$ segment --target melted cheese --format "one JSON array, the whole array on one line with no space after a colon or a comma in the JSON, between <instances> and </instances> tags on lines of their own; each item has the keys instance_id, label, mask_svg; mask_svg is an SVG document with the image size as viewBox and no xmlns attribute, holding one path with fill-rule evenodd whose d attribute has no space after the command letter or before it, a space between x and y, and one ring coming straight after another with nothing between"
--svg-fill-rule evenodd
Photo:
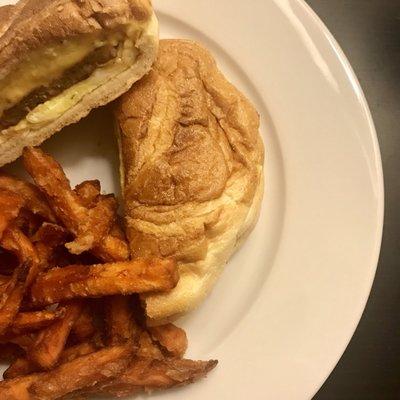
<instances>
[{"instance_id":1,"label":"melted cheese","mask_svg":"<svg viewBox=\"0 0 400 400\"><path fill-rule=\"evenodd\" d=\"M109 78L111 74L115 76L125 71L133 64L139 53L135 45L136 40L140 31L146 29L150 35L158 35L158 25L155 15L146 25L141 23L135 22L127 28L127 34L129 31L129 37L124 40L123 44L119 50L119 55L115 60L98 69L87 79L74 85L59 95L38 106L27 115L25 119L19 122L16 126L12 128L15 131L25 130L26 128L35 126L36 129L45 124L58 118L67 111L81 101L84 96L95 90L106 82ZM116 40L115 36L108 40Z\"/></svg>"},{"instance_id":2,"label":"melted cheese","mask_svg":"<svg viewBox=\"0 0 400 400\"><path fill-rule=\"evenodd\" d=\"M61 94L36 107L36 108L27 115L26 121L31 124L43 124L49 122L58 118L69 109L75 105L86 95L105 83L107 77L104 73L112 71L117 74L126 70L126 66L120 63L115 63L115 62L110 65L102 68L94 72L94 74L89 78L72 86L71 88L67 89Z\"/></svg>"},{"instance_id":3,"label":"melted cheese","mask_svg":"<svg viewBox=\"0 0 400 400\"><path fill-rule=\"evenodd\" d=\"M22 100L25 96L38 87L47 85L61 76L69 68L83 60L86 56L96 48L97 44L92 36L87 36L79 39L79 43L77 40L72 40L59 45L54 45L43 50L34 52L28 55L26 59L18 65L19 66L0 82L0 113L6 109Z\"/></svg>"}]
</instances>

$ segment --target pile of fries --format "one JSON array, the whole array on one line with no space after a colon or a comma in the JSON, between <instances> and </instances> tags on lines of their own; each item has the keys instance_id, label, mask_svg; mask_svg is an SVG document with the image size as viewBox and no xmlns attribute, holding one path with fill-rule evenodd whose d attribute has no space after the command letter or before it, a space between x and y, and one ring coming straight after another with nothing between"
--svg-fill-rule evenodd
<instances>
[{"instance_id":1,"label":"pile of fries","mask_svg":"<svg viewBox=\"0 0 400 400\"><path fill-rule=\"evenodd\" d=\"M128 246L117 216L117 203L114 195L102 195L99 181L85 181L73 190L59 163L38 148L26 148L23 155L23 163L36 185L5 175L0 175L0 359L10 364L0 385L0 400L45 400L69 397L83 399L95 395L113 395L117 397L190 383L202 377L216 365L216 361L195 361L183 359L187 344L186 332L172 324L146 328L145 318L138 295L149 292L168 291L175 287L179 278L175 262L170 259L129 259Z\"/></svg>"}]
</instances>

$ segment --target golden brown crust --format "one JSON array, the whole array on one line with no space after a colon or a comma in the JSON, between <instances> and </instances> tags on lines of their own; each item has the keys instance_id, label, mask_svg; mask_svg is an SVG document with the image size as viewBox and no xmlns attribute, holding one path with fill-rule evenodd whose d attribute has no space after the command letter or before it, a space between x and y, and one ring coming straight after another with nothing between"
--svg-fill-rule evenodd
<instances>
[{"instance_id":1,"label":"golden brown crust","mask_svg":"<svg viewBox=\"0 0 400 400\"><path fill-rule=\"evenodd\" d=\"M78 35L92 33L106 29L111 29L130 22L133 20L142 21L148 20L152 14L151 3L147 0L22 0L14 6L8 6L0 7L0 79L6 76L14 65L18 63L24 54L37 49Z\"/></svg>"},{"instance_id":2,"label":"golden brown crust","mask_svg":"<svg viewBox=\"0 0 400 400\"><path fill-rule=\"evenodd\" d=\"M4 33L9 27L12 23L15 15L17 14L18 10L18 9L17 5L8 5L0 7L0 35L3 35Z\"/></svg>"},{"instance_id":3,"label":"golden brown crust","mask_svg":"<svg viewBox=\"0 0 400 400\"><path fill-rule=\"evenodd\" d=\"M133 256L174 256L180 263L181 282L171 293L147 298L147 312L151 318L161 318L190 309L206 294L241 237L247 232L257 214L261 197L263 154L263 146L259 133L259 116L251 104L219 71L214 60L208 51L194 42L182 40L162 40L160 44L159 56L150 73L123 96L116 112L120 130L120 147L128 235Z\"/></svg>"},{"instance_id":4,"label":"golden brown crust","mask_svg":"<svg viewBox=\"0 0 400 400\"><path fill-rule=\"evenodd\" d=\"M141 391L150 392L154 390L160 390L190 384L204 377L213 369L217 366L218 360L201 361L197 361L182 359L167 358L162 360L145 358L135 357L130 365L122 374L115 378L96 385L83 392L87 394L91 393L114 396L118 398L136 394Z\"/></svg>"}]
</instances>

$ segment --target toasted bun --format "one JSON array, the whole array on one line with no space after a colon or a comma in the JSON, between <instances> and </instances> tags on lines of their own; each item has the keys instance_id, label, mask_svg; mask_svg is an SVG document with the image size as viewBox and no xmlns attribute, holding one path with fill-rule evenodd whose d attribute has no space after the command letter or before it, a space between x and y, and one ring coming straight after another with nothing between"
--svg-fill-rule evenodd
<instances>
[{"instance_id":1,"label":"toasted bun","mask_svg":"<svg viewBox=\"0 0 400 400\"><path fill-rule=\"evenodd\" d=\"M22 0L14 6L0 7L0 79L6 77L29 52L43 49L47 46L86 34L96 33L105 30L109 30L130 24L136 23L134 35L137 39L135 45L139 55L129 67L122 72L115 73L111 69L102 75L102 84L93 90L88 90L77 104L73 105L57 118L40 125L22 124L0 131L0 166L12 161L20 156L24 147L38 145L65 126L78 121L87 115L92 109L106 104L118 97L129 89L131 85L149 71L156 57L158 48L158 23L149 0L83 0L79 1L69 0Z\"/></svg>"},{"instance_id":2,"label":"toasted bun","mask_svg":"<svg viewBox=\"0 0 400 400\"><path fill-rule=\"evenodd\" d=\"M137 83L120 99L116 112L118 124L121 162L121 174L125 205L127 230L132 256L150 256L175 257L179 262L180 282L171 292L143 297L150 322L156 323L173 318L196 307L210 291L227 261L257 220L263 193L263 146L259 132L259 116L251 104L219 71L214 60L208 51L196 43L183 40L161 40L158 58L151 73Z\"/></svg>"}]
</instances>

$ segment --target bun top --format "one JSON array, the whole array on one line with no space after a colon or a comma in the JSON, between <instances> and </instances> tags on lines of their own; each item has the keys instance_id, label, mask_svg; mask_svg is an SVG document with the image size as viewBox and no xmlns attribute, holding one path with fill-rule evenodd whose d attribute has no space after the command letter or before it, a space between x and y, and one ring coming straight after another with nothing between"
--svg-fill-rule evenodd
<instances>
[{"instance_id":1,"label":"bun top","mask_svg":"<svg viewBox=\"0 0 400 400\"><path fill-rule=\"evenodd\" d=\"M150 0L21 0L16 5L0 7L0 79L6 76L19 61L24 54L48 45L60 42L78 35L92 33L106 29L111 29L134 21L143 22L150 19L153 11Z\"/></svg>"},{"instance_id":2,"label":"bun top","mask_svg":"<svg viewBox=\"0 0 400 400\"><path fill-rule=\"evenodd\" d=\"M157 61L148 75L134 85L120 100L116 112L119 128L122 185L124 194L127 233L132 256L146 256L173 257L177 259L180 276L178 284L171 292L142 296L150 323L159 323L191 310L199 304L211 289L229 258L257 220L263 192L263 146L259 132L259 116L251 104L219 71L214 60L208 51L196 43L183 40L162 40Z\"/></svg>"},{"instance_id":3,"label":"bun top","mask_svg":"<svg viewBox=\"0 0 400 400\"><path fill-rule=\"evenodd\" d=\"M161 40L159 56L150 73L123 96L117 111L117 117L120 125L124 196L131 248L135 256L144 255L175 256L181 260L194 260L203 258L209 229L217 219L224 204L235 198L249 208L259 183L263 160L263 147L259 133L259 116L246 98L223 77L209 52L195 42L181 40Z\"/></svg>"}]
</instances>

